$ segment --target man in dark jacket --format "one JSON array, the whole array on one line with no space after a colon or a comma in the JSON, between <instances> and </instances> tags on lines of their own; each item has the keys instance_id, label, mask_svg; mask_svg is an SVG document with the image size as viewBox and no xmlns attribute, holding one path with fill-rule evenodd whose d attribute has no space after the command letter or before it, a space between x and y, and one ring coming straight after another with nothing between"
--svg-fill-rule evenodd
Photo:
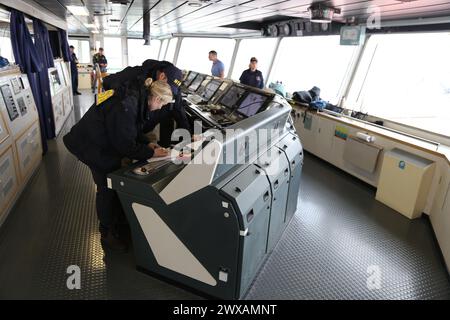
<instances>
[{"instance_id":1,"label":"man in dark jacket","mask_svg":"<svg viewBox=\"0 0 450 320\"><path fill-rule=\"evenodd\" d=\"M133 86L144 81L149 77L155 80L164 80L171 86L172 92L175 99L174 103L165 106L159 110L153 112L148 116L151 121L146 125L145 132L152 130L156 124L160 123L160 139L159 144L167 148L171 143L170 138L173 131L173 121L174 119L178 127L189 131L190 127L182 101L180 86L182 77L182 72L170 62L166 61L160 61L149 59L143 62L142 66L128 67L122 71L115 74L110 75L103 80L103 86L105 90L114 89L124 85L124 83L128 83L130 79L135 79Z\"/></svg>"},{"instance_id":2,"label":"man in dark jacket","mask_svg":"<svg viewBox=\"0 0 450 320\"><path fill-rule=\"evenodd\" d=\"M163 156L167 154L165 150L150 143L143 133L143 129L148 113L146 88L142 84L129 82L129 86L116 89L113 96L98 105L93 105L82 118L63 139L67 149L90 168L94 181L97 186L96 201L97 216L100 221L100 230L102 243L113 250L124 251L126 246L117 238L114 228L121 211L121 205L115 191L107 188L107 174L121 168L121 159L126 158L144 160L156 156ZM141 92L132 89L137 87Z\"/></svg>"},{"instance_id":3,"label":"man in dark jacket","mask_svg":"<svg viewBox=\"0 0 450 320\"><path fill-rule=\"evenodd\" d=\"M259 89L263 89L264 87L264 80L261 71L257 70L257 66L258 60L254 57L252 57L250 61L249 69L245 70L242 74L240 78L240 82L243 84L259 88Z\"/></svg>"},{"instance_id":4,"label":"man in dark jacket","mask_svg":"<svg viewBox=\"0 0 450 320\"><path fill-rule=\"evenodd\" d=\"M74 46L71 45L69 48L70 48L70 62L71 70L72 86L72 90L74 95L81 95L81 94L78 90L78 71L77 67L78 61L77 57L74 51Z\"/></svg>"}]
</instances>

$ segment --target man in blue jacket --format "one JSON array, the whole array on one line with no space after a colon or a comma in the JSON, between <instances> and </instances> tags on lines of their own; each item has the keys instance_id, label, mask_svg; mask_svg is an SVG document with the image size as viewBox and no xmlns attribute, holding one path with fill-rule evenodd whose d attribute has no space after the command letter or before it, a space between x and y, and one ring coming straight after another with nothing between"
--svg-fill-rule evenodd
<instances>
[{"instance_id":1,"label":"man in blue jacket","mask_svg":"<svg viewBox=\"0 0 450 320\"><path fill-rule=\"evenodd\" d=\"M77 70L78 59L74 51L74 46L71 45L69 48L70 48L70 64L71 70L72 86L72 90L74 95L81 95L81 94L78 90L78 68Z\"/></svg>"},{"instance_id":2,"label":"man in blue jacket","mask_svg":"<svg viewBox=\"0 0 450 320\"><path fill-rule=\"evenodd\" d=\"M264 80L261 71L257 70L257 66L258 60L254 57L252 57L250 61L249 69L245 70L242 74L239 80L243 84L255 87L261 89L265 88L264 87Z\"/></svg>"}]
</instances>

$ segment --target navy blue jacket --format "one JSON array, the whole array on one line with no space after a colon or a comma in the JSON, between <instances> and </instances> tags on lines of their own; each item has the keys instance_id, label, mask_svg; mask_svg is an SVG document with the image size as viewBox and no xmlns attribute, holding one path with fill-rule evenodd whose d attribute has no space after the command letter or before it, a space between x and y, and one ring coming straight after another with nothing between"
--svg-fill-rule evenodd
<instances>
[{"instance_id":1,"label":"navy blue jacket","mask_svg":"<svg viewBox=\"0 0 450 320\"><path fill-rule=\"evenodd\" d=\"M70 57L70 61L71 73L74 74L78 74L77 66L78 60L75 53L72 53Z\"/></svg>"},{"instance_id":2,"label":"navy blue jacket","mask_svg":"<svg viewBox=\"0 0 450 320\"><path fill-rule=\"evenodd\" d=\"M261 89L264 88L264 82L262 73L258 70L253 71L252 73L251 69L246 69L242 74L239 80L243 84L259 88Z\"/></svg>"},{"instance_id":3,"label":"navy blue jacket","mask_svg":"<svg viewBox=\"0 0 450 320\"><path fill-rule=\"evenodd\" d=\"M125 157L138 160L143 160L153 157L154 151L148 146L149 140L143 135L145 119L145 114L147 109L143 109L144 104L138 101L139 94L128 89L123 91L119 90L110 98L99 105L93 105L82 118L63 139L64 143L69 151L75 155L81 161L93 169L100 172L108 173L118 169L121 165L121 159Z\"/></svg>"},{"instance_id":4,"label":"navy blue jacket","mask_svg":"<svg viewBox=\"0 0 450 320\"><path fill-rule=\"evenodd\" d=\"M146 78L150 77L155 80L156 79L157 71L162 70L168 65L172 65L171 62L148 59L140 66L128 67L120 72L105 77L103 81L103 86L105 90L116 89L122 86L131 86L134 90L139 91L139 87L141 87ZM181 90L178 90L178 93L175 97L175 103L167 105L160 110L152 112L150 122L146 126L146 132L150 131L161 121L170 117L176 121L178 128L182 128L190 131L190 126L184 107L182 103Z\"/></svg>"}]
</instances>

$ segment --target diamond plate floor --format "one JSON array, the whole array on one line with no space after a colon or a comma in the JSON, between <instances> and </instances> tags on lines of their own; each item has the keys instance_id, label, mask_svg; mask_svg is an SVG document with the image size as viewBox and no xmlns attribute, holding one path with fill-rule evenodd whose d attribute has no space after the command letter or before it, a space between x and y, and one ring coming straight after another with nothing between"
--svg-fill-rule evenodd
<instances>
[{"instance_id":1,"label":"diamond plate floor","mask_svg":"<svg viewBox=\"0 0 450 320\"><path fill-rule=\"evenodd\" d=\"M246 299L450 299L450 283L428 221L424 219L410 221L374 200L374 190L313 156L306 155L299 209L293 220L247 294ZM133 253L108 255L105 264L99 238L95 208L94 186L88 169L66 151L60 138L49 142L49 152L0 230L0 298L15 299L199 299L196 295L148 276L135 270ZM83 114L92 102L92 96L86 91L76 98L75 111L65 129ZM72 264L81 268L81 290L67 290L67 269ZM369 266L376 266L380 272L379 288L370 290L367 285Z\"/></svg>"}]
</instances>

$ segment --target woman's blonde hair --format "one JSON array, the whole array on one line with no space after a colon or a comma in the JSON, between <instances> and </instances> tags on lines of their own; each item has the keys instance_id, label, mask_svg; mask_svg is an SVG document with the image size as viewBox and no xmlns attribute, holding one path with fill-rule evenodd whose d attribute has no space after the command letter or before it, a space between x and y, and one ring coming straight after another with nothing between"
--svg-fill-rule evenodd
<instances>
[{"instance_id":1,"label":"woman's blonde hair","mask_svg":"<svg viewBox=\"0 0 450 320\"><path fill-rule=\"evenodd\" d=\"M166 82L162 80L153 81L153 79L148 77L145 81L145 85L148 89L151 95L154 96L159 97L164 105L170 103L173 99L172 91L170 85Z\"/></svg>"}]
</instances>

